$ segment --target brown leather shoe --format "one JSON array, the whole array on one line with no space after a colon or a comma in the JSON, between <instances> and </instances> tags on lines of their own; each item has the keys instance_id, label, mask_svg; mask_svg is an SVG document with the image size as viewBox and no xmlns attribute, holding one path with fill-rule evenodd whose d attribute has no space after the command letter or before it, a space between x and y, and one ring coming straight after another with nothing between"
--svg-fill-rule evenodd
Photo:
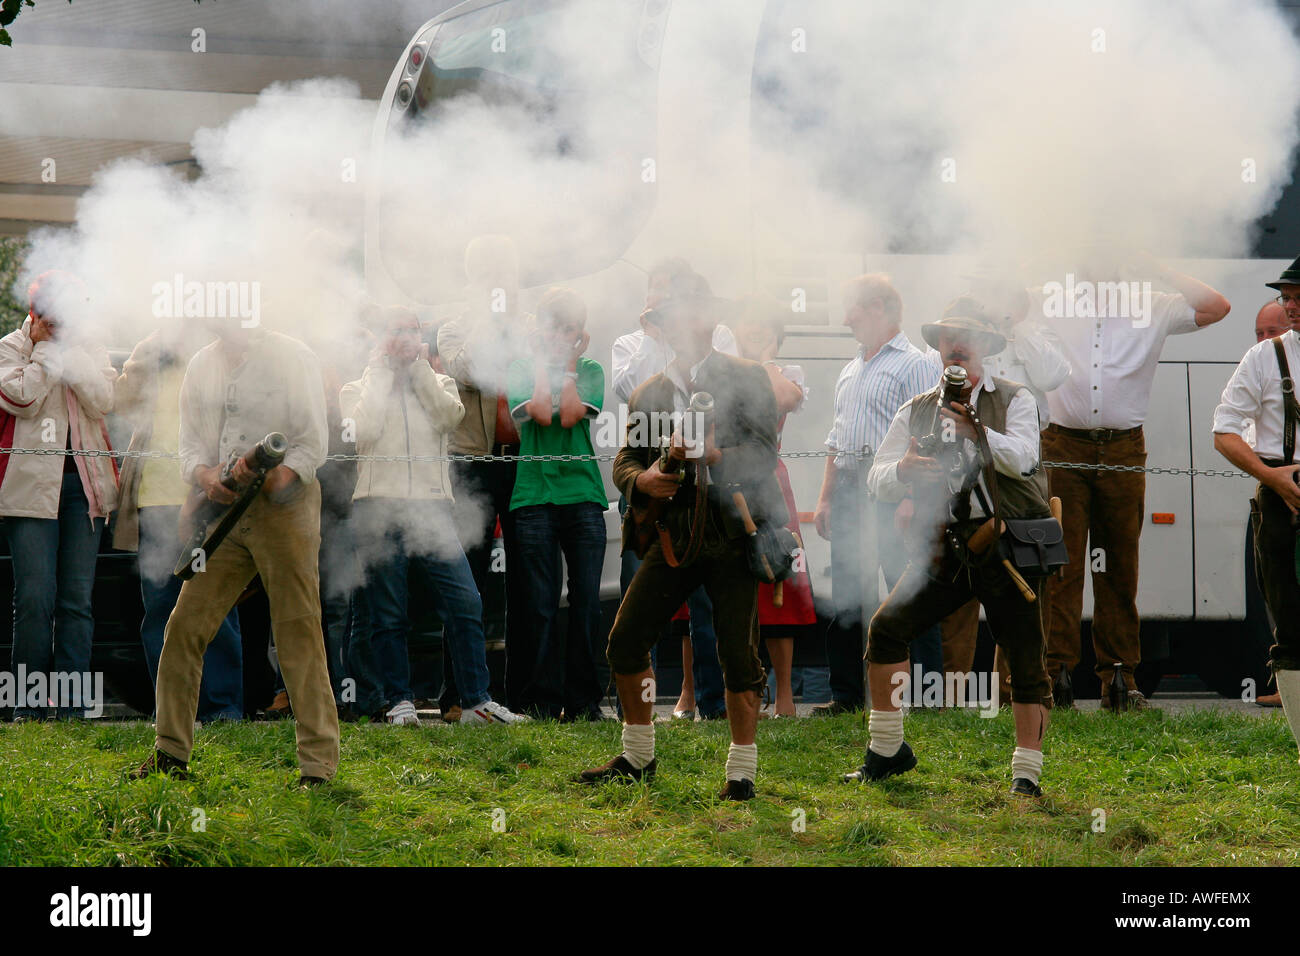
<instances>
[{"instance_id":1,"label":"brown leather shoe","mask_svg":"<svg viewBox=\"0 0 1300 956\"><path fill-rule=\"evenodd\" d=\"M1100 707L1103 711L1118 712L1148 710L1151 706L1149 700L1138 690L1134 689L1128 690L1126 695L1121 697L1117 694L1110 694L1104 687L1100 701ZM1116 711L1115 704L1118 699L1120 707Z\"/></svg>"},{"instance_id":2,"label":"brown leather shoe","mask_svg":"<svg viewBox=\"0 0 1300 956\"><path fill-rule=\"evenodd\" d=\"M1270 694L1258 697L1255 702L1259 707L1282 707L1281 697L1279 693Z\"/></svg>"},{"instance_id":3,"label":"brown leather shoe","mask_svg":"<svg viewBox=\"0 0 1300 956\"><path fill-rule=\"evenodd\" d=\"M188 780L187 763L171 756L165 752L157 749L140 766L128 773L127 779L133 781L142 780L154 773L162 773L179 780Z\"/></svg>"},{"instance_id":4,"label":"brown leather shoe","mask_svg":"<svg viewBox=\"0 0 1300 956\"><path fill-rule=\"evenodd\" d=\"M277 694L272 703L265 711L265 717L270 720L274 720L290 718L293 716L289 697L286 691L282 691Z\"/></svg>"},{"instance_id":5,"label":"brown leather shoe","mask_svg":"<svg viewBox=\"0 0 1300 956\"><path fill-rule=\"evenodd\" d=\"M589 784L597 784L611 781L630 782L648 781L653 778L657 764L657 757L641 769L634 768L621 752L606 764L599 767L583 771L576 778L578 782Z\"/></svg>"},{"instance_id":6,"label":"brown leather shoe","mask_svg":"<svg viewBox=\"0 0 1300 956\"><path fill-rule=\"evenodd\" d=\"M440 711L440 716L441 720L447 723L452 724L460 722L463 712L461 707L457 705L452 705L445 711Z\"/></svg>"}]
</instances>

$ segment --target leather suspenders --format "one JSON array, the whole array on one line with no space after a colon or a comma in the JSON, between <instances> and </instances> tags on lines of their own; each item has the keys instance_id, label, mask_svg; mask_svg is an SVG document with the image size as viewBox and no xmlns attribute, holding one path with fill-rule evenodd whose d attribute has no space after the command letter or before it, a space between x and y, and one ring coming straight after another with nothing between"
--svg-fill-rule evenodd
<instances>
[{"instance_id":1,"label":"leather suspenders","mask_svg":"<svg viewBox=\"0 0 1300 956\"><path fill-rule=\"evenodd\" d=\"M1287 465L1294 462L1296 424L1300 419L1300 404L1296 400L1294 382L1290 373L1289 364L1284 351L1284 334L1273 338L1273 343L1281 377L1281 385L1283 394L1284 416L1283 459Z\"/></svg>"}]
</instances>

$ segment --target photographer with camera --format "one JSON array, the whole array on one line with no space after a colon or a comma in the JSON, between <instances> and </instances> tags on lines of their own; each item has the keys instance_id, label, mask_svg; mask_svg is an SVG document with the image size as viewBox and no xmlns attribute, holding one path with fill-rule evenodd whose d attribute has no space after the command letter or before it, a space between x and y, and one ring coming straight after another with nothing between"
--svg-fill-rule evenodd
<instances>
[{"instance_id":1,"label":"photographer with camera","mask_svg":"<svg viewBox=\"0 0 1300 956\"><path fill-rule=\"evenodd\" d=\"M653 709L655 697L650 652L678 607L701 584L712 601L732 740L721 799L752 799L758 752L754 742L759 697L766 678L758 654L757 578L753 569L765 559L787 576L794 556L763 547L789 518L776 478L778 413L771 383L763 366L716 351L712 344L719 303L701 275L675 274L664 297L645 318L657 324L676 357L664 373L652 377L631 393L627 435L613 465L613 479L630 504L623 528L623 549L633 548L644 558L623 598L607 645L624 717L623 752L604 765L581 773L582 783L649 779L655 772ZM673 417L677 418L666 457L659 448Z\"/></svg>"},{"instance_id":2,"label":"photographer with camera","mask_svg":"<svg viewBox=\"0 0 1300 956\"><path fill-rule=\"evenodd\" d=\"M283 433L283 461L266 472L262 488L215 552L195 555L194 575L186 580L165 629L156 687L157 733L155 752L128 776L138 780L156 771L184 777L191 751L204 652L239 595L255 575L260 575L269 602L272 630L295 717L301 785L317 785L334 776L339 757L338 723L322 637L318 574L320 489L314 473L325 460L328 436L322 379L318 359L303 343L277 332L244 326L235 318L215 323L218 339L197 352L187 367L180 394L179 448L181 477L217 505L233 505L241 496L223 481L223 462L236 489L248 488L258 477L245 458L249 449L270 433Z\"/></svg>"},{"instance_id":3,"label":"photographer with camera","mask_svg":"<svg viewBox=\"0 0 1300 956\"><path fill-rule=\"evenodd\" d=\"M384 310L382 336L360 378L342 386L340 413L353 423L360 460L353 502L353 530L364 574L372 653L388 724L418 726L408 658L408 577L412 565L432 587L431 596L443 628L443 654L450 662L464 706L459 725L514 724L523 719L492 699L482 622L482 603L467 558L456 533L447 450L450 436L466 414L453 378L435 371L429 360L429 345L421 343L419 320L413 311L397 305Z\"/></svg>"},{"instance_id":4,"label":"photographer with camera","mask_svg":"<svg viewBox=\"0 0 1300 956\"><path fill-rule=\"evenodd\" d=\"M1292 371L1300 366L1300 259L1295 260L1270 287L1279 291L1278 300L1293 328L1274 337L1260 341L1246 353L1224 389L1213 422L1215 447L1226 459L1259 481L1251 506L1256 576L1275 624L1270 660L1282 705L1294 737L1300 743L1300 487L1297 483L1300 467L1295 460L1296 429L1300 419ZM1248 419L1255 422L1255 446L1253 450L1243 437Z\"/></svg>"},{"instance_id":5,"label":"photographer with camera","mask_svg":"<svg viewBox=\"0 0 1300 956\"><path fill-rule=\"evenodd\" d=\"M1044 640L1039 597L1044 576L1063 561L1061 529L1051 516L1046 477L1041 470L1037 403L1028 387L984 374L983 358L1001 351L1006 342L987 320L979 303L967 295L949 304L941 321L923 326L925 340L938 350L947 368L939 386L910 400L896 415L868 473L868 487L882 501L897 501L910 491L915 501L907 568L869 624L867 653L871 698L870 741L863 767L845 776L846 781L876 781L911 770L918 761L903 737L900 683L906 685L910 644L914 637L975 597L984 605L993 635L1009 661L1017 746L1012 761L1012 794L1040 797L1041 749L1053 697L1044 662ZM942 405L966 379L969 395ZM1022 542L1040 542L1041 546L1019 547Z\"/></svg>"}]
</instances>

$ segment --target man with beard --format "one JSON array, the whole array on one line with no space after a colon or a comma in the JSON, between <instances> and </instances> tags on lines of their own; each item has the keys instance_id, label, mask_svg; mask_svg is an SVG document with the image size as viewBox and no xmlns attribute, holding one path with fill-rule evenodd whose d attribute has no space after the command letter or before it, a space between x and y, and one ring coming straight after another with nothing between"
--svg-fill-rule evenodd
<instances>
[{"instance_id":1,"label":"man with beard","mask_svg":"<svg viewBox=\"0 0 1300 956\"><path fill-rule=\"evenodd\" d=\"M1300 466L1295 463L1296 432L1300 417L1292 375L1300 363L1300 275L1300 259L1295 260L1270 287L1279 291L1277 301L1284 309L1293 329L1258 343L1244 357L1225 388L1214 416L1214 447L1232 463L1260 482L1250 505L1257 578L1275 625L1270 658L1279 696L1294 738L1300 743L1300 532ZM1256 438L1254 450L1242 438L1247 419L1255 422Z\"/></svg>"}]
</instances>

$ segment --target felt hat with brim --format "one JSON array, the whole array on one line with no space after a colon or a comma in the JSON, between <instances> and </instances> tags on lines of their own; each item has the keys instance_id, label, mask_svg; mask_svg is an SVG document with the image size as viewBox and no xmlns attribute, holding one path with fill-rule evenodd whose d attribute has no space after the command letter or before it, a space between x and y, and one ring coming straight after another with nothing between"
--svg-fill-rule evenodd
<instances>
[{"instance_id":1,"label":"felt hat with brim","mask_svg":"<svg viewBox=\"0 0 1300 956\"><path fill-rule=\"evenodd\" d=\"M701 310L703 317L712 317L712 324L718 324L718 310L731 303L714 295L706 279L697 273L685 272L671 276L665 295L655 306L644 311L640 318L661 325L666 319L678 316L692 307Z\"/></svg>"},{"instance_id":2,"label":"felt hat with brim","mask_svg":"<svg viewBox=\"0 0 1300 956\"><path fill-rule=\"evenodd\" d=\"M996 355L1006 347L1006 339L987 318L980 304L971 296L962 296L949 305L940 321L922 326L922 335L925 341L935 349L939 349L939 335L945 331L962 333L982 341L985 355Z\"/></svg>"},{"instance_id":3,"label":"felt hat with brim","mask_svg":"<svg viewBox=\"0 0 1300 956\"><path fill-rule=\"evenodd\" d=\"M1283 271L1278 279L1274 282L1264 283L1268 287L1280 290L1283 285L1300 285L1300 258L1297 258Z\"/></svg>"}]
</instances>

